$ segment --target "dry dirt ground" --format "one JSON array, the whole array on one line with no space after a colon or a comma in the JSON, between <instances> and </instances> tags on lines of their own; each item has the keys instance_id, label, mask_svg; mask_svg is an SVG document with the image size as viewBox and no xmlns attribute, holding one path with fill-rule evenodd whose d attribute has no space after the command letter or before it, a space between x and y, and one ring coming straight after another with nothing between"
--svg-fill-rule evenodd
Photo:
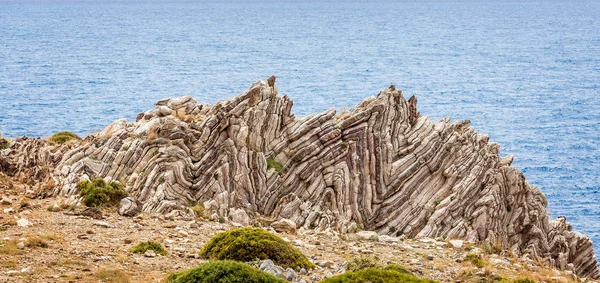
<instances>
[{"instance_id":1,"label":"dry dirt ground","mask_svg":"<svg viewBox=\"0 0 600 283\"><path fill-rule=\"evenodd\" d=\"M72 208L50 211L54 204L60 204L63 199L29 199L22 195L4 192L0 206L0 233L0 282L162 282L169 273L191 268L203 262L197 255L202 246L217 233L240 226L233 223L221 223L184 216L166 218L162 215L142 214L133 218L119 216L114 208L103 211L102 219L94 219L88 216L74 215ZM591 282L576 277L570 272L551 269L526 258L519 258L505 254L493 254L493 248L466 243L460 245L439 239L407 239L391 238L375 240L361 238L354 234L340 235L336 233L299 230L296 234L278 234L300 249L319 266L302 277L307 282L317 282L326 276L342 273L345 261L365 255L377 257L384 263L396 263L404 266L416 275L431 278L443 282L494 282L503 279L530 278L537 282ZM165 256L148 257L129 252L136 243L153 239L163 244L170 253ZM468 253L481 256L483 267L478 267L465 258Z\"/></svg>"}]
</instances>

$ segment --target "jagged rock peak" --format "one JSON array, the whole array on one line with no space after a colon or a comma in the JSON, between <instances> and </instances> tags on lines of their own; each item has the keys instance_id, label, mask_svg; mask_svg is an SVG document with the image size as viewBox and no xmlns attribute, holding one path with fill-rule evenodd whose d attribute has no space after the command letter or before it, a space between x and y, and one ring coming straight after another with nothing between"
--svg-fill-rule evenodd
<instances>
[{"instance_id":1,"label":"jagged rock peak","mask_svg":"<svg viewBox=\"0 0 600 283\"><path fill-rule=\"evenodd\" d=\"M37 174L38 188L54 187L53 194L75 194L78 180L100 177L122 182L135 202L140 202L144 211L167 212L184 207L191 202L202 203L207 211L219 217L234 217L247 222L260 216L268 221L291 220L298 228L317 229L334 229L343 233L362 229L397 235L457 238L489 243L503 249L511 249L516 255L526 255L562 269L571 269L581 276L600 278L591 240L586 236L573 231L564 217L549 221L546 197L538 188L527 183L523 174L511 165L512 156L500 157L498 143L489 142L489 136L477 134L467 121L450 123L449 119L433 122L418 113L415 96L407 100L393 85L381 91L376 98L368 98L349 111L338 113L332 109L317 115L299 118L291 114L292 102L287 96L278 96L274 76L267 81L255 82L249 90L229 100L211 105L201 104L191 97L161 100L155 104L156 108L139 114L134 124L119 120L83 141L55 148L38 139L18 139L3 160L17 168L12 174L23 178ZM42 172L35 168L49 168L50 172Z\"/></svg>"}]
</instances>

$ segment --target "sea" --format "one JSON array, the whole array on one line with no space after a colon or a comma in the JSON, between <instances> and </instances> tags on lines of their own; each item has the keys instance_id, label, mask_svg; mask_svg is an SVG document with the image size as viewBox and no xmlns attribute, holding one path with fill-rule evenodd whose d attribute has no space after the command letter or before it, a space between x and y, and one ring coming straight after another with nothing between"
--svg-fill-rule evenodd
<instances>
[{"instance_id":1,"label":"sea","mask_svg":"<svg viewBox=\"0 0 600 283\"><path fill-rule=\"evenodd\" d=\"M112 121L123 118L133 121L138 113L152 108L158 99L189 95L204 103L211 103L230 98L248 89L253 82L276 75L279 91L294 99L293 113L300 118L332 108L340 110L348 109L392 84L403 90L405 96L417 95L419 112L435 121L448 117L455 121L469 120L479 133L488 134L491 141L500 143L502 155L514 154L514 165L524 172L529 182L540 187L547 197L551 217L566 216L576 230L589 235L595 242L596 254L600 254L600 1L217 1L85 1L81 0L13 1L0 0L0 132L7 137L47 137L58 131L67 130L84 136L101 130Z\"/></svg>"}]
</instances>

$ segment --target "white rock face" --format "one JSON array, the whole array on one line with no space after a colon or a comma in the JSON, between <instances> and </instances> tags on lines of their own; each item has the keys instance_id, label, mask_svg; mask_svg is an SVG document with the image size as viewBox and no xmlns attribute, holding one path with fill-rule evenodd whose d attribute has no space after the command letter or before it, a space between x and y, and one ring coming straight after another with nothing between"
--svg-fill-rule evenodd
<instances>
[{"instance_id":1,"label":"white rock face","mask_svg":"<svg viewBox=\"0 0 600 283\"><path fill-rule=\"evenodd\" d=\"M287 96L279 96L273 80L255 82L249 90L229 100L211 105L197 103L192 97L161 100L155 104L157 108L139 114L135 123L115 122L102 132L72 145L53 146L42 140L25 138L17 139L6 156L0 156L0 170L18 179L35 180L41 184L51 181L57 185L54 194L77 194L76 182L84 178L100 177L123 181L131 196L143 203L142 211L166 213L184 207L191 202L204 203L208 214L221 221L243 209L252 220L258 215L269 220L290 219L299 228L353 232L358 228L391 235L390 227L394 227L394 234L410 237L442 237L498 244L505 249L514 248L539 261L559 267L572 265L579 276L600 278L591 240L586 236L573 231L564 217L550 222L546 208L548 202L540 189L527 183L523 173L511 166L512 156L501 157L498 143L489 142L489 136L477 134L468 121L450 123L450 118L435 122L418 114L415 96L407 100L399 90L392 86L344 113L332 110L299 119L291 114L292 102Z\"/></svg>"}]
</instances>

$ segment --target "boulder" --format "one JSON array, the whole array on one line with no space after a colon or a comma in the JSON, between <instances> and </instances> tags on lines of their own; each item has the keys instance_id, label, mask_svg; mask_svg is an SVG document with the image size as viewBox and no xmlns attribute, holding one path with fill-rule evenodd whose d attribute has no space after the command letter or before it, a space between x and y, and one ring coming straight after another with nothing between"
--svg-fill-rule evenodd
<instances>
[{"instance_id":1,"label":"boulder","mask_svg":"<svg viewBox=\"0 0 600 283\"><path fill-rule=\"evenodd\" d=\"M119 214L123 216L132 217L138 215L142 210L142 203L132 197L128 197L121 199L119 206L119 211L118 209Z\"/></svg>"},{"instance_id":2,"label":"boulder","mask_svg":"<svg viewBox=\"0 0 600 283\"><path fill-rule=\"evenodd\" d=\"M296 232L296 223L291 220L287 219L281 219L277 221L272 223L271 222L271 227L276 231L282 233L295 234Z\"/></svg>"}]
</instances>

